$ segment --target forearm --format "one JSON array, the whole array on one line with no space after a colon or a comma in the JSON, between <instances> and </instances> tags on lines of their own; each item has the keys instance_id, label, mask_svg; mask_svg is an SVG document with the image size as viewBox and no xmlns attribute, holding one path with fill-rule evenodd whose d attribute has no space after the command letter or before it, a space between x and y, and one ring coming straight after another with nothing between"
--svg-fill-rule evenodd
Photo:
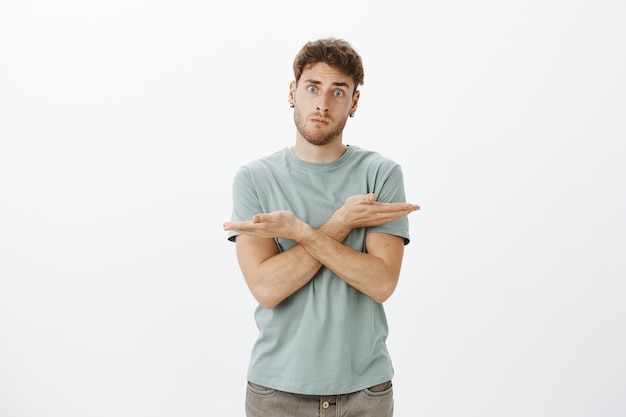
<instances>
[{"instance_id":1,"label":"forearm","mask_svg":"<svg viewBox=\"0 0 626 417\"><path fill-rule=\"evenodd\" d=\"M383 303L393 292L397 284L403 252L403 243L395 244L393 249L394 253L390 251L385 255L385 247L380 256L355 250L332 239L312 228L304 236L300 242L302 248L308 252L310 256L329 269L348 284L378 302ZM391 239L397 238L391 235Z\"/></svg>"},{"instance_id":2,"label":"forearm","mask_svg":"<svg viewBox=\"0 0 626 417\"><path fill-rule=\"evenodd\" d=\"M402 238L381 233L369 233L366 237L367 255L341 245L352 229L381 225L401 218L418 209L418 205L406 203L377 203L373 194L352 196L317 230L296 217L291 211L278 211L254 215L250 221L224 223L224 230L238 231L241 235L237 239L237 252L240 266L249 288L257 300L266 308L272 308L310 281L323 264L351 285L379 301L389 296L395 287L403 251ZM297 245L279 254L274 241L276 237L294 241ZM351 262L359 262L356 270L350 266ZM303 241L307 241L306 249L301 245Z\"/></svg>"},{"instance_id":3,"label":"forearm","mask_svg":"<svg viewBox=\"0 0 626 417\"><path fill-rule=\"evenodd\" d=\"M305 250L301 245L297 245L283 252L270 256L255 267L244 272L249 288L260 304L267 308L273 308L308 283L321 268L322 264ZM347 226L336 221L332 217L316 231L342 247L341 243L351 231Z\"/></svg>"}]
</instances>

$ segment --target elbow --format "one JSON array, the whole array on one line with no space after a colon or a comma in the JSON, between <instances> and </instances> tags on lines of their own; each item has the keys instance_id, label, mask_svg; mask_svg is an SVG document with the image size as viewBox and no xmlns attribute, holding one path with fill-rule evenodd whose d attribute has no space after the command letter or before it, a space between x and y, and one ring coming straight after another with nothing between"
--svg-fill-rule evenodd
<instances>
[{"instance_id":1,"label":"elbow","mask_svg":"<svg viewBox=\"0 0 626 417\"><path fill-rule=\"evenodd\" d=\"M386 296L378 295L371 298L377 303L382 304L389 299L390 295Z\"/></svg>"},{"instance_id":2,"label":"elbow","mask_svg":"<svg viewBox=\"0 0 626 417\"><path fill-rule=\"evenodd\" d=\"M262 288L250 288L253 296L256 300L263 308L271 310L278 306L282 300L277 298L274 294L269 293Z\"/></svg>"},{"instance_id":3,"label":"elbow","mask_svg":"<svg viewBox=\"0 0 626 417\"><path fill-rule=\"evenodd\" d=\"M244 275L246 283L250 292L255 300L265 309L272 309L276 307L282 300L277 298L275 292L270 290L267 286L263 284L261 280L254 276Z\"/></svg>"},{"instance_id":4,"label":"elbow","mask_svg":"<svg viewBox=\"0 0 626 417\"><path fill-rule=\"evenodd\" d=\"M376 302L381 304L388 300L395 291L398 281L397 277L394 279L386 280L379 285L375 292L371 297Z\"/></svg>"},{"instance_id":5,"label":"elbow","mask_svg":"<svg viewBox=\"0 0 626 417\"><path fill-rule=\"evenodd\" d=\"M259 298L256 298L260 305L264 308L270 310L274 309L280 303L273 301L275 300L263 300Z\"/></svg>"},{"instance_id":6,"label":"elbow","mask_svg":"<svg viewBox=\"0 0 626 417\"><path fill-rule=\"evenodd\" d=\"M378 303L381 304L388 300L392 294L393 293L385 293L381 292L377 294L376 294L373 296L372 297L373 300Z\"/></svg>"}]
</instances>

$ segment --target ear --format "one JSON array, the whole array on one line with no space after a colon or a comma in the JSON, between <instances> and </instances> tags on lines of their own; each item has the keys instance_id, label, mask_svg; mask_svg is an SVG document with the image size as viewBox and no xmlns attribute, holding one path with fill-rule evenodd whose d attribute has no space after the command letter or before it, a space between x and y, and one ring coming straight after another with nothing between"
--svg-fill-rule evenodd
<instances>
[{"instance_id":1,"label":"ear","mask_svg":"<svg viewBox=\"0 0 626 417\"><path fill-rule=\"evenodd\" d=\"M289 90L288 100L291 106L295 104L295 96L296 86L297 86L295 81L291 81L290 83Z\"/></svg>"},{"instance_id":2,"label":"ear","mask_svg":"<svg viewBox=\"0 0 626 417\"><path fill-rule=\"evenodd\" d=\"M357 109L360 96L360 91L358 90L356 90L353 96L352 101L352 105L350 111L350 113L355 113Z\"/></svg>"}]
</instances>

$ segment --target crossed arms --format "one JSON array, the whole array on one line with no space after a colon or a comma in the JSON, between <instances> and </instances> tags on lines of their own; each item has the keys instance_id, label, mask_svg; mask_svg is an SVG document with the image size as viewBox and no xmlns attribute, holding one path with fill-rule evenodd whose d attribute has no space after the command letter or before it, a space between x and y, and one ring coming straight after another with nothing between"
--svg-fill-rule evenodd
<instances>
[{"instance_id":1,"label":"crossed arms","mask_svg":"<svg viewBox=\"0 0 626 417\"><path fill-rule=\"evenodd\" d=\"M384 233L367 233L366 238L367 253L357 251L341 243L354 228L375 226L401 219L420 207L410 203L377 203L373 194L349 196L342 207L336 210L324 224L316 229L296 217L291 211L280 211L256 215L249 221L224 223L224 231L234 230L240 233L236 240L236 249L239 265L247 284L256 300L265 308L274 308L282 301L308 283L321 267L325 266L350 285L380 303L384 302L394 291L398 281L404 248L403 238ZM280 253L274 241L275 237L293 240L297 245Z\"/></svg>"}]
</instances>

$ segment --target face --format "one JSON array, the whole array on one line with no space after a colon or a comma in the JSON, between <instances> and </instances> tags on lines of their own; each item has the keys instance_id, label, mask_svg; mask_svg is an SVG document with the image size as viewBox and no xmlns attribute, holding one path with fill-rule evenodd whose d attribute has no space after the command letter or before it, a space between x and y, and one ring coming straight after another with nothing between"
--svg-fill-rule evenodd
<instances>
[{"instance_id":1,"label":"face","mask_svg":"<svg viewBox=\"0 0 626 417\"><path fill-rule=\"evenodd\" d=\"M321 146L329 144L336 140L341 141L342 132L349 114L356 110L360 93L357 91L353 96L354 86L354 81L341 71L323 63L316 63L306 68L302 73L298 83L291 82L289 101L294 105L294 119L298 134L311 144Z\"/></svg>"}]
</instances>

